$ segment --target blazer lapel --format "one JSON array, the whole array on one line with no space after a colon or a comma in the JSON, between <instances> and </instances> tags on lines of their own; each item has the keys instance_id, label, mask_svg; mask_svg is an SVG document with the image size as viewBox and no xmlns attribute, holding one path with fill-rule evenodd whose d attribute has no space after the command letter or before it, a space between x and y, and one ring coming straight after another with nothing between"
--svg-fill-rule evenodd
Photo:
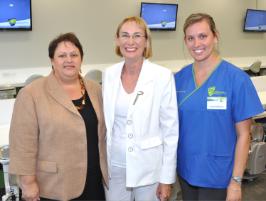
<instances>
[{"instance_id":1,"label":"blazer lapel","mask_svg":"<svg viewBox=\"0 0 266 201\"><path fill-rule=\"evenodd\" d=\"M142 67L137 83L135 90L137 93L137 91L141 91L144 86L145 88L145 84L146 85L150 82L152 82L154 78L153 74L153 70L150 65L150 62L148 60L144 60Z\"/></svg>"},{"instance_id":2,"label":"blazer lapel","mask_svg":"<svg viewBox=\"0 0 266 201\"><path fill-rule=\"evenodd\" d=\"M87 81L83 79L84 83L85 83L85 87L91 102L95 112L98 120L101 119L101 115L99 101L101 101L101 98L96 96L98 96L97 87L96 89L95 84L93 87L93 83L92 85L91 81Z\"/></svg>"},{"instance_id":3,"label":"blazer lapel","mask_svg":"<svg viewBox=\"0 0 266 201\"><path fill-rule=\"evenodd\" d=\"M150 93L152 89L150 87L153 81L153 72L151 68L150 67L149 62L148 60L144 60L142 67L137 83L136 87L134 91L134 95L131 99L131 102L129 106L128 115L131 115L134 111L136 108L137 103L141 102L144 96L147 96L147 92L149 92Z\"/></svg>"},{"instance_id":4,"label":"blazer lapel","mask_svg":"<svg viewBox=\"0 0 266 201\"><path fill-rule=\"evenodd\" d=\"M80 116L79 112L78 111L73 104L68 96L64 90L58 82L55 77L53 72L52 71L48 77L47 84L47 90L50 95L60 104L67 109L73 113L74 113Z\"/></svg>"},{"instance_id":5,"label":"blazer lapel","mask_svg":"<svg viewBox=\"0 0 266 201\"><path fill-rule=\"evenodd\" d=\"M121 81L121 74L124 63L125 62L121 62L112 73L112 74L110 77L110 81L111 82L105 83L109 85L109 87L105 87L105 90L110 90L106 93L110 93L110 96L108 97L111 97L109 101L108 99L108 109L112 115L110 118L111 125L113 125L115 113L115 107L118 93L119 87L119 85Z\"/></svg>"}]
</instances>

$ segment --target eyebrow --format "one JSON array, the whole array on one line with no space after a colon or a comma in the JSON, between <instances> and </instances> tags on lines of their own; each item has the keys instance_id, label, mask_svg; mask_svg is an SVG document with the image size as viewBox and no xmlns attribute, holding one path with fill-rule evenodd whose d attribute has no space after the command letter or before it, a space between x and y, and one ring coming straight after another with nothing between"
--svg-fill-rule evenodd
<instances>
[{"instance_id":1,"label":"eyebrow","mask_svg":"<svg viewBox=\"0 0 266 201\"><path fill-rule=\"evenodd\" d=\"M186 34L186 36L194 36L192 37L196 36L203 35L208 35L208 33L204 32L199 32L201 33L193 34Z\"/></svg>"},{"instance_id":2,"label":"eyebrow","mask_svg":"<svg viewBox=\"0 0 266 201\"><path fill-rule=\"evenodd\" d=\"M70 52L61 51L57 52L60 54L71 53L78 53L80 52L75 50Z\"/></svg>"},{"instance_id":3,"label":"eyebrow","mask_svg":"<svg viewBox=\"0 0 266 201\"><path fill-rule=\"evenodd\" d=\"M132 34L143 34L145 33L139 32L135 32ZM122 32L120 33L131 34L127 32L126 32Z\"/></svg>"}]
</instances>

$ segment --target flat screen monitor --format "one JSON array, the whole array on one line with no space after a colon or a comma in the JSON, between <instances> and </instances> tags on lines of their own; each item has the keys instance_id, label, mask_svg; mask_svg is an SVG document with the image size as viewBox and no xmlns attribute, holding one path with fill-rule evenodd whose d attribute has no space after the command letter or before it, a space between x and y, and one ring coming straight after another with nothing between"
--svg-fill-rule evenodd
<instances>
[{"instance_id":1,"label":"flat screen monitor","mask_svg":"<svg viewBox=\"0 0 266 201\"><path fill-rule=\"evenodd\" d=\"M145 21L150 29L151 30L172 30L172 31L176 30L176 22L177 18L178 4L174 4L156 3L150 3L142 2L141 5L140 15Z\"/></svg>"},{"instance_id":2,"label":"flat screen monitor","mask_svg":"<svg viewBox=\"0 0 266 201\"><path fill-rule=\"evenodd\" d=\"M262 32L266 32L266 10L248 9L247 8L244 24L244 31Z\"/></svg>"},{"instance_id":3,"label":"flat screen monitor","mask_svg":"<svg viewBox=\"0 0 266 201\"><path fill-rule=\"evenodd\" d=\"M0 30L32 30L32 24L31 5L31 0L0 0Z\"/></svg>"}]
</instances>

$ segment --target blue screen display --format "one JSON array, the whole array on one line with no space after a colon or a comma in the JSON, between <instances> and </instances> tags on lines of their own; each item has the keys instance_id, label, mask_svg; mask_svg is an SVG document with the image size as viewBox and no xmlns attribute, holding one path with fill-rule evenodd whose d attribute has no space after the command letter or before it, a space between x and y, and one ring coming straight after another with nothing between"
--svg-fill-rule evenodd
<instances>
[{"instance_id":1,"label":"blue screen display","mask_svg":"<svg viewBox=\"0 0 266 201\"><path fill-rule=\"evenodd\" d=\"M141 6L141 16L146 22L148 26L151 30L175 30L176 28L176 22L178 6L177 4L172 4L152 3L143 3L142 1Z\"/></svg>"},{"instance_id":2,"label":"blue screen display","mask_svg":"<svg viewBox=\"0 0 266 201\"><path fill-rule=\"evenodd\" d=\"M266 10L261 10L247 9L245 21L244 26L244 30L247 31L266 31Z\"/></svg>"},{"instance_id":3,"label":"blue screen display","mask_svg":"<svg viewBox=\"0 0 266 201\"><path fill-rule=\"evenodd\" d=\"M30 30L32 29L31 10L31 0L0 0L0 29L5 30L13 30L11 29L17 30L21 29L22 30Z\"/></svg>"}]
</instances>

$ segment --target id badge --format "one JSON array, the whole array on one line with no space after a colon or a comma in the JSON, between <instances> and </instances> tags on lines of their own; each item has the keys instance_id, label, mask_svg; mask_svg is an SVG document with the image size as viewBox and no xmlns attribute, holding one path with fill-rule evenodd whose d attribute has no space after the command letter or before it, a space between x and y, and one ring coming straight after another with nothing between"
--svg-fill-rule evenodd
<instances>
[{"instance_id":1,"label":"id badge","mask_svg":"<svg viewBox=\"0 0 266 201\"><path fill-rule=\"evenodd\" d=\"M207 97L207 109L210 110L226 110L227 108L227 97Z\"/></svg>"}]
</instances>

